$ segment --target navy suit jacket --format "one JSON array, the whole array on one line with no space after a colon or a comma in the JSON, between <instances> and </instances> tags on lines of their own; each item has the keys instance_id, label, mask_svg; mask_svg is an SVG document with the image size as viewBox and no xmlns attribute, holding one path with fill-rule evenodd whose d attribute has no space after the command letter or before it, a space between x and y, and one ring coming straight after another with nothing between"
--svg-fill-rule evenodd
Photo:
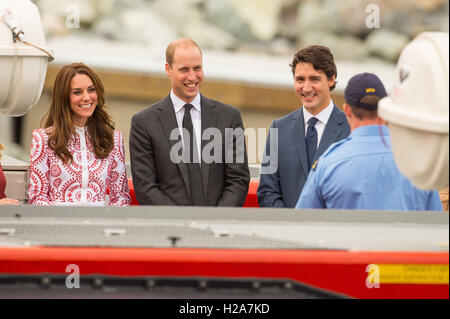
<instances>
[{"instance_id":1,"label":"navy suit jacket","mask_svg":"<svg viewBox=\"0 0 450 319\"><path fill-rule=\"evenodd\" d=\"M305 138L305 131L303 111L301 108L281 118L274 121L271 126L271 129L276 128L278 137L274 139L277 143L272 144L272 148L277 144L278 148L278 155L275 160L274 154L270 153L271 149L270 140L273 132L269 131L269 135L266 143L266 147L261 168L260 182L257 192L258 202L261 207L295 207L303 187L306 181L309 171ZM313 161L314 162L320 157L331 144L347 137L350 133L350 128L346 118L345 114L334 105L333 109L321 139Z\"/></svg>"}]
</instances>

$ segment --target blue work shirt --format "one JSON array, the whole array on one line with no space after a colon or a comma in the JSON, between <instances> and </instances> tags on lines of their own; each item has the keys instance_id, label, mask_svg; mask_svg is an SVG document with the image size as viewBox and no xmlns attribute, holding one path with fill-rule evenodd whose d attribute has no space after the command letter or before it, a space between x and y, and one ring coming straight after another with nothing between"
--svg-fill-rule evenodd
<instances>
[{"instance_id":1,"label":"blue work shirt","mask_svg":"<svg viewBox=\"0 0 450 319\"><path fill-rule=\"evenodd\" d=\"M360 127L354 130L349 137L331 145L315 164L309 174L306 182L295 208L361 209L366 210L442 210L442 205L437 191L427 191L416 188L398 169L395 163L391 149L389 130L385 125L370 125Z\"/></svg>"}]
</instances>

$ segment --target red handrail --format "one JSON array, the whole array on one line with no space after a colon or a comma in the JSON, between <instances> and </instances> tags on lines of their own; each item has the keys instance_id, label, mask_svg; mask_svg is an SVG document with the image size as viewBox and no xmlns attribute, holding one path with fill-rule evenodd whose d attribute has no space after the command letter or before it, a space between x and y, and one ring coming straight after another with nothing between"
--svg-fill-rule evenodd
<instances>
[{"instance_id":1,"label":"red handrail","mask_svg":"<svg viewBox=\"0 0 450 319\"><path fill-rule=\"evenodd\" d=\"M244 204L244 207L259 207L257 197L257 190L259 183L259 179L251 179L248 194L246 200ZM133 184L132 179L130 176L128 179L129 190L130 188L131 204L132 206L137 205L139 205L138 201L137 201L135 193Z\"/></svg>"}]
</instances>

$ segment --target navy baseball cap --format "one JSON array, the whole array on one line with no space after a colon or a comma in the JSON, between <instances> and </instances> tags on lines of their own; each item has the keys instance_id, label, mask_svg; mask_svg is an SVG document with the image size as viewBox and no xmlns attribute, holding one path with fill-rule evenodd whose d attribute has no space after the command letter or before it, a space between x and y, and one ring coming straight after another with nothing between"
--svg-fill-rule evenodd
<instances>
[{"instance_id":1,"label":"navy baseball cap","mask_svg":"<svg viewBox=\"0 0 450 319\"><path fill-rule=\"evenodd\" d=\"M366 104L360 101L366 96L371 95L376 96L381 99L387 96L385 88L381 81L375 74L369 73L361 73L352 77L349 81L345 90L344 94L346 103L352 106L362 108L368 110L377 110L377 105Z\"/></svg>"}]
</instances>

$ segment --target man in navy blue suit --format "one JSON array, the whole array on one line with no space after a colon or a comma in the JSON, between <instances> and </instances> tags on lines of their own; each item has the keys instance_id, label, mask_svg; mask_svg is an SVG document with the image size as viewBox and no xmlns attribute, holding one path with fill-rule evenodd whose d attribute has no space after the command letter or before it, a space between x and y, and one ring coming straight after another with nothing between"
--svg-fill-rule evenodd
<instances>
[{"instance_id":1,"label":"man in navy blue suit","mask_svg":"<svg viewBox=\"0 0 450 319\"><path fill-rule=\"evenodd\" d=\"M294 89L302 104L301 108L275 121L271 125L261 168L260 183L257 191L259 206L264 207L295 207L310 170L317 160L331 144L347 137L350 133L350 128L344 113L336 107L330 97L330 92L335 88L337 72L333 56L329 49L323 46L313 45L296 52L291 65L294 81Z\"/></svg>"}]
</instances>

